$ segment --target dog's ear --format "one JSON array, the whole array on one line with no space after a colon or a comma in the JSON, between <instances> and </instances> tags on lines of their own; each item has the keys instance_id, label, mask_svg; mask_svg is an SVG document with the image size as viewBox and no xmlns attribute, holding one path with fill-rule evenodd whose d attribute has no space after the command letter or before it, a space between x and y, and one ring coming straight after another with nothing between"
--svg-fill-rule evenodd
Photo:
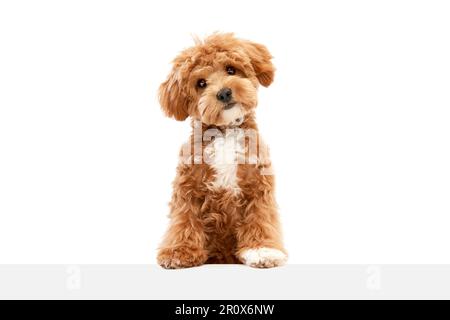
<instances>
[{"instance_id":1,"label":"dog's ear","mask_svg":"<svg viewBox=\"0 0 450 320\"><path fill-rule=\"evenodd\" d=\"M174 65L172 70L168 76L165 82L162 83L159 88L159 101L163 111L164 111L167 116L175 118L177 120L182 121L186 119L189 115L187 111L188 105L188 99L182 91L178 71Z\"/></svg>"},{"instance_id":2,"label":"dog's ear","mask_svg":"<svg viewBox=\"0 0 450 320\"><path fill-rule=\"evenodd\" d=\"M256 74L256 76L261 85L267 87L274 81L275 68L271 61L272 56L268 50L264 45L248 41L244 41L244 48L251 60L251 62Z\"/></svg>"}]
</instances>

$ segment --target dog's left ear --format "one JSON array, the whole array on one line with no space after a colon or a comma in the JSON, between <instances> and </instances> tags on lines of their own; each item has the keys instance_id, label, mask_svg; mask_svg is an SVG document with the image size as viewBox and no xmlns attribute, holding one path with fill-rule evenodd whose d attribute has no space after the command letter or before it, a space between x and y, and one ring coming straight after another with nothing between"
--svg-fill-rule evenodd
<instances>
[{"instance_id":1,"label":"dog's left ear","mask_svg":"<svg viewBox=\"0 0 450 320\"><path fill-rule=\"evenodd\" d=\"M264 45L248 41L244 41L244 48L251 60L251 62L256 74L256 76L261 85L267 87L274 81L275 68L271 61L272 56L268 50Z\"/></svg>"}]
</instances>

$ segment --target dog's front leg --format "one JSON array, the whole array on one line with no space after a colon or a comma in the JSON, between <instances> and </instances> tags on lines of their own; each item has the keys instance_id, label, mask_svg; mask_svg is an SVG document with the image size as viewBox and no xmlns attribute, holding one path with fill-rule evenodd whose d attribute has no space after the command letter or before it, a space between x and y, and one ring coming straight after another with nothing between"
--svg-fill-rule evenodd
<instances>
[{"instance_id":1,"label":"dog's front leg","mask_svg":"<svg viewBox=\"0 0 450 320\"><path fill-rule=\"evenodd\" d=\"M238 244L236 255L241 262L252 267L263 268L268 268L283 265L287 259L287 255L282 243L280 226L276 204L271 194L265 194L251 199L243 212L242 220L238 226L236 236Z\"/></svg>"},{"instance_id":2,"label":"dog's front leg","mask_svg":"<svg viewBox=\"0 0 450 320\"><path fill-rule=\"evenodd\" d=\"M171 203L170 224L163 241L159 249L157 260L159 265L165 268L171 269L192 267L200 265L205 263L208 257L205 247L205 236L202 225L197 219L197 215L200 210L199 203L193 200L179 199L175 194Z\"/></svg>"}]
</instances>

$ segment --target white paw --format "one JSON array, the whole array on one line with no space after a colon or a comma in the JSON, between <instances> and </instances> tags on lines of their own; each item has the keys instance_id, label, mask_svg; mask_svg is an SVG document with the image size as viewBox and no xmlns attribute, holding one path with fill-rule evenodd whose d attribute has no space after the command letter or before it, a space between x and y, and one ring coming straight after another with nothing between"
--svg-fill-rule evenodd
<instances>
[{"instance_id":1,"label":"white paw","mask_svg":"<svg viewBox=\"0 0 450 320\"><path fill-rule=\"evenodd\" d=\"M263 268L267 268L279 266L283 265L287 259L287 255L281 251L276 249L263 247L262 248L252 249L248 249L241 253L241 259L243 262L245 264L252 267Z\"/></svg>"}]
</instances>

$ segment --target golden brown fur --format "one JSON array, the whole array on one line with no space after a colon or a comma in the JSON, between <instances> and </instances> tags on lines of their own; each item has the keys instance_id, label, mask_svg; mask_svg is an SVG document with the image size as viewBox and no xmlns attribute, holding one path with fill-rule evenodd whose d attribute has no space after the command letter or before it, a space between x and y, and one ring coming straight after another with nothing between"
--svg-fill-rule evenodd
<instances>
[{"instance_id":1,"label":"golden brown fur","mask_svg":"<svg viewBox=\"0 0 450 320\"><path fill-rule=\"evenodd\" d=\"M158 263L165 268L179 268L196 266L206 263L245 263L257 267L272 267L282 264L285 259L281 256L286 253L283 247L274 193L274 176L269 174L271 166L266 147L258 136L254 113L257 102L257 89L259 85L268 86L272 83L275 69L271 62L271 55L265 46L236 38L231 34L214 34L203 41L181 52L173 62L173 68L167 79L160 87L160 102L163 110L169 116L181 121L191 116L193 129L196 122L202 124L191 135L189 141L182 149L176 178L173 184L174 191L170 205L170 224L158 253ZM229 179L223 188L214 184L219 175L218 168L204 160L204 155L215 140L206 134L212 130L218 134L226 134L230 128L256 134L256 142L250 134L244 138L245 160L236 166L224 164L224 178ZM233 105L228 112L224 108L225 104L218 100L217 93L223 87L232 89ZM255 142L257 156L252 158L250 145ZM205 79L207 85L204 89L198 86L199 79ZM234 121L233 116L239 118L239 122ZM237 181L234 187L229 181ZM235 169L235 177L230 174Z\"/></svg>"}]
</instances>

